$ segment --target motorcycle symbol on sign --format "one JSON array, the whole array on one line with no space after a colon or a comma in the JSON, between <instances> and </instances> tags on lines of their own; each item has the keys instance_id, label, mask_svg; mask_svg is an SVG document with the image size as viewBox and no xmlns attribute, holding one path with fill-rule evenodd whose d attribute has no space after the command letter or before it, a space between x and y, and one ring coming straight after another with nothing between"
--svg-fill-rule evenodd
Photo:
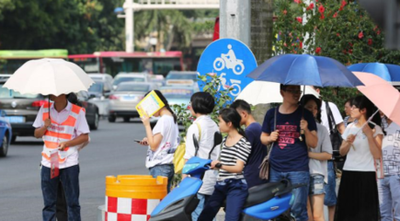
<instances>
[{"instance_id":1,"label":"motorcycle symbol on sign","mask_svg":"<svg viewBox=\"0 0 400 221\"><path fill-rule=\"evenodd\" d=\"M228 44L228 49L229 49L228 53L224 54L221 54L221 57L218 57L214 60L213 65L213 66L216 71L220 71L224 69L225 67L228 69L232 69L233 73L237 75L239 75L243 73L244 69L243 60L237 59L236 60L236 56L232 48L232 45Z\"/></svg>"},{"instance_id":2,"label":"motorcycle symbol on sign","mask_svg":"<svg viewBox=\"0 0 400 221\"><path fill-rule=\"evenodd\" d=\"M233 96L238 96L241 91L241 87L240 86L241 82L240 80L230 79L230 81L231 85L228 85L227 82L226 78L223 76L226 76L226 73L221 73L220 77L219 78L221 82L218 88L218 92L221 88L221 84L225 90L226 89L233 88L233 90L229 93Z\"/></svg>"}]
</instances>

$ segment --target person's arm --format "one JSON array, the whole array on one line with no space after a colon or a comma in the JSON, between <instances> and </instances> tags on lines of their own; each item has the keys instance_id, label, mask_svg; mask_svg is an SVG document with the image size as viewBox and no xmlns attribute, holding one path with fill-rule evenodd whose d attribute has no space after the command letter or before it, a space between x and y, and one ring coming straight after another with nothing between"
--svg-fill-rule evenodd
<instances>
[{"instance_id":1,"label":"person's arm","mask_svg":"<svg viewBox=\"0 0 400 221\"><path fill-rule=\"evenodd\" d=\"M343 134L345 129L345 126L343 122L341 123L336 125L337 129L340 134Z\"/></svg>"},{"instance_id":2,"label":"person's arm","mask_svg":"<svg viewBox=\"0 0 400 221\"><path fill-rule=\"evenodd\" d=\"M313 152L309 152L309 154L308 152L309 158L319 160L321 161L328 160L332 159L332 154L326 153L328 152L317 153Z\"/></svg>"},{"instance_id":3,"label":"person's arm","mask_svg":"<svg viewBox=\"0 0 400 221\"><path fill-rule=\"evenodd\" d=\"M347 155L347 154L352 146L356 136L352 134L349 134L346 139L344 139L341 146L340 147L339 152L341 156L343 156Z\"/></svg>"},{"instance_id":4,"label":"person's arm","mask_svg":"<svg viewBox=\"0 0 400 221\"><path fill-rule=\"evenodd\" d=\"M46 119L44 122L44 125L42 127L36 128L34 132L34 136L37 138L39 138L43 137L43 136L47 130L48 128L51 124L51 120L50 119Z\"/></svg>"},{"instance_id":5,"label":"person's arm","mask_svg":"<svg viewBox=\"0 0 400 221\"><path fill-rule=\"evenodd\" d=\"M61 150L63 150L67 147L76 146L84 143L89 141L89 134L82 134L77 137L69 141L59 143L58 149Z\"/></svg>"},{"instance_id":6,"label":"person's arm","mask_svg":"<svg viewBox=\"0 0 400 221\"><path fill-rule=\"evenodd\" d=\"M262 144L266 145L266 146L272 143L277 141L278 139L279 134L279 130L277 130L273 131L270 135L269 133L262 132L260 139Z\"/></svg>"},{"instance_id":7,"label":"person's arm","mask_svg":"<svg viewBox=\"0 0 400 221\"><path fill-rule=\"evenodd\" d=\"M373 155L374 159L377 159L381 158L382 154L382 150L381 149L383 136L382 133L380 133L374 137L374 133L378 128L378 126L377 125L373 131L368 125L365 125L362 129L364 134L367 136L369 147L371 154Z\"/></svg>"},{"instance_id":8,"label":"person's arm","mask_svg":"<svg viewBox=\"0 0 400 221\"><path fill-rule=\"evenodd\" d=\"M235 166L222 165L220 168L228 172L233 173L240 173L242 172L245 165L245 163L243 161L239 160L237 160ZM211 168L217 168L214 166L218 163L220 163L221 162L217 160L213 160L211 164Z\"/></svg>"},{"instance_id":9,"label":"person's arm","mask_svg":"<svg viewBox=\"0 0 400 221\"><path fill-rule=\"evenodd\" d=\"M150 118L147 114L143 114L145 115L141 117L141 119L145 128L146 134L146 141L144 138L141 144L144 143L144 140L150 148L150 150L155 151L158 149L163 137L161 133L156 133L154 136L150 123ZM164 127L162 126L164 125L159 125L159 124L162 119L161 120L160 118L155 127L155 131L159 131L157 130L158 126Z\"/></svg>"}]
</instances>

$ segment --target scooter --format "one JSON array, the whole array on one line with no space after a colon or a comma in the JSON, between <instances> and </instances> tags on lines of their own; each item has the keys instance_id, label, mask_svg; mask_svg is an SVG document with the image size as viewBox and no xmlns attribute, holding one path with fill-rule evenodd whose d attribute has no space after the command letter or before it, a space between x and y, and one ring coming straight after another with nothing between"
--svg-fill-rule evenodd
<instances>
[{"instance_id":1,"label":"scooter","mask_svg":"<svg viewBox=\"0 0 400 221\"><path fill-rule=\"evenodd\" d=\"M149 221L192 221L191 214L197 206L199 202L197 198L197 194L203 182L202 177L205 171L209 170L212 160L208 159L202 159L198 157L191 157L186 163L181 173L191 176L187 177L162 200L152 212ZM264 221L273 219L288 211L294 198L293 194L291 193L293 189L305 184L291 185L289 180L284 179L279 182L273 183L268 183L256 186L249 189L249 193L242 212L242 221ZM222 138L219 133L214 136L214 147L222 142ZM296 220L286 213L284 220ZM195 147L198 141L194 139Z\"/></svg>"}]
</instances>

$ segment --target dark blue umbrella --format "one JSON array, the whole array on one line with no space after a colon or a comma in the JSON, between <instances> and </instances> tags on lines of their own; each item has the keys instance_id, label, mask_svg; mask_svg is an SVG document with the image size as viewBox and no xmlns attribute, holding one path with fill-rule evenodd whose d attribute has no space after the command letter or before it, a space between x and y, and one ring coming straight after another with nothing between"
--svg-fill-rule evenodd
<instances>
[{"instance_id":1,"label":"dark blue umbrella","mask_svg":"<svg viewBox=\"0 0 400 221\"><path fill-rule=\"evenodd\" d=\"M396 84L400 84L400 67L399 65L387 64L375 62L376 63L363 63L355 64L348 66L348 69L352 71L365 72L371 73L380 77L385 80Z\"/></svg>"},{"instance_id":2,"label":"dark blue umbrella","mask_svg":"<svg viewBox=\"0 0 400 221\"><path fill-rule=\"evenodd\" d=\"M349 70L342 64L334 59L328 57L308 55L309 54L285 54L270 58L250 73L248 77L261 81L267 81L290 85L310 85L322 87L353 87L364 84Z\"/></svg>"}]
</instances>

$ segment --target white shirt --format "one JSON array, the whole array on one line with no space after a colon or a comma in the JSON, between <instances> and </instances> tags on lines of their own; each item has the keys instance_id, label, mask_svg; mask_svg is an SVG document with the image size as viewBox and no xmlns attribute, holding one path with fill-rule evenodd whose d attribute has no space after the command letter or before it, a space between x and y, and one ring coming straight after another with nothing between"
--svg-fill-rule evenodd
<instances>
[{"instance_id":1,"label":"white shirt","mask_svg":"<svg viewBox=\"0 0 400 221\"><path fill-rule=\"evenodd\" d=\"M197 155L199 157L205 159L217 160L220 154L220 145L218 145L214 148L209 159L209 154L214 143L214 136L215 132L219 132L219 128L209 115L203 115L198 117L188 129L186 137L186 152L183 159L189 159L195 156L195 149L193 141L193 134L199 142L199 149ZM214 189L217 179L217 170L208 170L204 175L203 180L203 184L200 189L199 193L207 195L211 195L213 193ZM199 141L199 130L197 124L199 124L201 132L201 136Z\"/></svg>"},{"instance_id":2,"label":"white shirt","mask_svg":"<svg viewBox=\"0 0 400 221\"><path fill-rule=\"evenodd\" d=\"M334 124L337 125L343 122L343 118L339 110L335 104L331 102L328 102L328 104L332 113L333 117L335 122L332 122L332 127L334 127L333 123ZM324 101L322 101L321 110L321 124L326 127L330 135L330 129L329 124L328 117L326 109L326 102Z\"/></svg>"},{"instance_id":3,"label":"white shirt","mask_svg":"<svg viewBox=\"0 0 400 221\"><path fill-rule=\"evenodd\" d=\"M353 123L350 123L346 128L342 136L343 139L346 139L348 135L352 134L357 135L353 143L354 148L350 147L343 169L349 171L364 171L375 172L374 159L370 151L369 146L368 139L362 131L362 129L358 127ZM382 130L380 126L375 126L375 131L373 135L374 139L377 135L381 135L383 134Z\"/></svg>"},{"instance_id":4,"label":"white shirt","mask_svg":"<svg viewBox=\"0 0 400 221\"><path fill-rule=\"evenodd\" d=\"M383 162L384 168L384 172L385 176L392 175L399 175L400 173L400 126L393 122L391 124L386 127L386 129L387 135L384 137L382 145Z\"/></svg>"},{"instance_id":5,"label":"white shirt","mask_svg":"<svg viewBox=\"0 0 400 221\"><path fill-rule=\"evenodd\" d=\"M331 154L332 154L332 145L330 139L329 133L325 127L318 123L317 122L317 127L318 143L316 148L310 148L310 151L316 153L320 153L325 152ZM311 157L309 161L310 175L317 174L319 174L324 176L324 182L328 184L328 172L327 161L325 160L321 160L311 159Z\"/></svg>"},{"instance_id":6,"label":"white shirt","mask_svg":"<svg viewBox=\"0 0 400 221\"><path fill-rule=\"evenodd\" d=\"M85 116L85 112L80 111L75 125L75 130L71 140L77 137L82 134L86 134L91 133ZM71 113L72 104L68 101L66 108L59 112L54 108L54 103L51 104L50 111L50 116L52 120L60 124L64 122L68 118L70 111ZM59 164L60 169L66 168L77 165L79 156L77 151L73 153L66 158L65 162ZM39 128L44 126L43 115L43 105L39 111L33 124L33 127ZM46 159L42 156L41 164L46 167L50 168L52 163Z\"/></svg>"},{"instance_id":7,"label":"white shirt","mask_svg":"<svg viewBox=\"0 0 400 221\"><path fill-rule=\"evenodd\" d=\"M149 168L153 167L157 165L168 164L173 164L173 156L176 149L179 144L179 132L178 125L174 121L173 116L167 115L163 115L157 122L155 126L152 131L153 135L160 134L162 135L162 139L160 144L156 151L152 151L149 145L146 160L146 167Z\"/></svg>"}]
</instances>

